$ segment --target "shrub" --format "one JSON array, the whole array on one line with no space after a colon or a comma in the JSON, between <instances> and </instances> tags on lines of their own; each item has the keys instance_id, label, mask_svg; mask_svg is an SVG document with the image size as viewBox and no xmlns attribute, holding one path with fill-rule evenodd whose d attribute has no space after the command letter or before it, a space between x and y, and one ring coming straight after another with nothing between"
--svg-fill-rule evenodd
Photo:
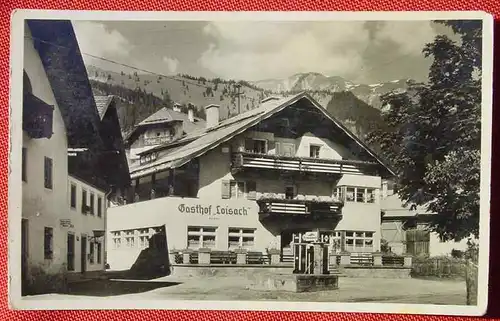
<instances>
[{"instance_id":1,"label":"shrub","mask_svg":"<svg viewBox=\"0 0 500 321\"><path fill-rule=\"evenodd\" d=\"M50 293L64 293L67 289L67 276L66 267L64 264L57 273L48 273L40 266L34 266L30 267L28 275L23 287L23 295L32 295Z\"/></svg>"}]
</instances>

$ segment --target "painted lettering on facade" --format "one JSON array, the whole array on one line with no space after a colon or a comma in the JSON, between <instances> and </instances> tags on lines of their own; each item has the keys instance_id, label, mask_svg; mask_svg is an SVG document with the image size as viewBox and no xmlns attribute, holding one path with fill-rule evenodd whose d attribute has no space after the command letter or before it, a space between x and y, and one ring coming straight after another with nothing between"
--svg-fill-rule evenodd
<instances>
[{"instance_id":1,"label":"painted lettering on facade","mask_svg":"<svg viewBox=\"0 0 500 321\"><path fill-rule=\"evenodd\" d=\"M215 206L210 205L206 206L200 205L191 205L181 204L177 207L180 213L194 214L207 215L248 215L250 208L242 207L233 207L217 205Z\"/></svg>"}]
</instances>

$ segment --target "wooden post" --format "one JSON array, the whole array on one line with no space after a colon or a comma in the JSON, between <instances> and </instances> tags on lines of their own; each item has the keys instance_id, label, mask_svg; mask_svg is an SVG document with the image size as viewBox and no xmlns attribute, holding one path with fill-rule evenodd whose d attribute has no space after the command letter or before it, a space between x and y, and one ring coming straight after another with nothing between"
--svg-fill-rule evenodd
<instances>
[{"instance_id":1,"label":"wooden post","mask_svg":"<svg viewBox=\"0 0 500 321\"><path fill-rule=\"evenodd\" d=\"M155 186L156 184L156 176L154 172L151 177L151 186L150 195L150 199L154 199L155 198L156 190Z\"/></svg>"}]
</instances>

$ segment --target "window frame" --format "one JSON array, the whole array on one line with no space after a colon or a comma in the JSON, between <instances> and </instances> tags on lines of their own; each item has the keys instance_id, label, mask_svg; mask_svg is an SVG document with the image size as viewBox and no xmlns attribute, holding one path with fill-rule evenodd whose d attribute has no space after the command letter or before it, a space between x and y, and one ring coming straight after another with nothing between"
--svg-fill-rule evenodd
<instances>
[{"instance_id":1,"label":"window frame","mask_svg":"<svg viewBox=\"0 0 500 321\"><path fill-rule=\"evenodd\" d=\"M53 252L54 233L54 229L51 227L44 227L44 259L47 260L53 260Z\"/></svg>"},{"instance_id":2,"label":"window frame","mask_svg":"<svg viewBox=\"0 0 500 321\"><path fill-rule=\"evenodd\" d=\"M70 208L72 209L76 209L77 207L77 185L73 183L70 183ZM74 190L74 195L73 193Z\"/></svg>"},{"instance_id":3,"label":"window frame","mask_svg":"<svg viewBox=\"0 0 500 321\"><path fill-rule=\"evenodd\" d=\"M87 205L88 191L84 188L82 186L81 193L82 198L81 205L81 210L82 214L87 215Z\"/></svg>"},{"instance_id":4,"label":"window frame","mask_svg":"<svg viewBox=\"0 0 500 321\"><path fill-rule=\"evenodd\" d=\"M234 180L230 180L229 183L229 199L245 199L247 198L247 194L246 181ZM236 187L236 197L234 197L232 192L233 184L235 189ZM243 186L241 196L238 195L240 195L239 191L241 190L238 188L241 183Z\"/></svg>"},{"instance_id":5,"label":"window frame","mask_svg":"<svg viewBox=\"0 0 500 321\"><path fill-rule=\"evenodd\" d=\"M319 159L321 154L321 150L322 146L320 145L314 144L310 144L309 147L309 158ZM318 149L316 150L317 154L316 156L312 155L313 151L313 149Z\"/></svg>"},{"instance_id":6,"label":"window frame","mask_svg":"<svg viewBox=\"0 0 500 321\"><path fill-rule=\"evenodd\" d=\"M350 231L345 231L345 239L344 243L346 251L355 252L373 252L373 246L375 231L354 231L348 230ZM357 246L358 242L362 244L362 246ZM348 241L352 241L351 245L348 244ZM371 234L370 237L366 235ZM371 245L367 245L368 242Z\"/></svg>"},{"instance_id":7,"label":"window frame","mask_svg":"<svg viewBox=\"0 0 500 321\"><path fill-rule=\"evenodd\" d=\"M91 191L89 193L89 212L91 215L95 215L95 193Z\"/></svg>"},{"instance_id":8,"label":"window frame","mask_svg":"<svg viewBox=\"0 0 500 321\"><path fill-rule=\"evenodd\" d=\"M229 250L234 249L241 248L249 250L249 249L253 249L255 246L256 233L256 229L254 228L228 227L228 237L227 244ZM238 239L238 245L236 246L231 246L231 243L230 238L232 237L237 237ZM248 246L244 246L244 239L246 238L252 238L252 245ZM252 231L249 234L248 231Z\"/></svg>"},{"instance_id":9,"label":"window frame","mask_svg":"<svg viewBox=\"0 0 500 321\"><path fill-rule=\"evenodd\" d=\"M53 190L53 162L52 158L45 156L44 157L44 188L48 190Z\"/></svg>"},{"instance_id":10,"label":"window frame","mask_svg":"<svg viewBox=\"0 0 500 321\"><path fill-rule=\"evenodd\" d=\"M347 186L335 186L332 193L332 196L342 201L352 203L372 204L376 203L376 188L369 187Z\"/></svg>"},{"instance_id":11,"label":"window frame","mask_svg":"<svg viewBox=\"0 0 500 321\"><path fill-rule=\"evenodd\" d=\"M22 182L27 182L27 156L28 151L26 147L22 147L22 157L21 162L22 160L22 165L21 172L22 170L21 176Z\"/></svg>"},{"instance_id":12,"label":"window frame","mask_svg":"<svg viewBox=\"0 0 500 321\"><path fill-rule=\"evenodd\" d=\"M218 226L187 226L187 249L193 249L208 248L212 249L216 248L217 244L217 236ZM190 236L198 236L198 247L190 245ZM207 242L204 237L213 237L213 241ZM210 229L210 231L205 231L206 229ZM206 243L210 243L209 247Z\"/></svg>"},{"instance_id":13,"label":"window frame","mask_svg":"<svg viewBox=\"0 0 500 321\"><path fill-rule=\"evenodd\" d=\"M98 217L102 217L103 211L103 197L99 195L97 197L97 215Z\"/></svg>"}]
</instances>

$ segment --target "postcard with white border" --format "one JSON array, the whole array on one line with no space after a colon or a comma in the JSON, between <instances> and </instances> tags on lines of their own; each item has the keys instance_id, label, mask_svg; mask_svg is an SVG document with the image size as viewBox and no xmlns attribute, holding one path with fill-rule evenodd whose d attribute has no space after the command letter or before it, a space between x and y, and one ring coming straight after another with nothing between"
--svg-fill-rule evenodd
<instances>
[{"instance_id":1,"label":"postcard with white border","mask_svg":"<svg viewBox=\"0 0 500 321\"><path fill-rule=\"evenodd\" d=\"M493 37L493 17L483 12L124 12L18 10L12 14L11 59L9 211L9 301L13 309L163 309L360 312L458 315L483 315L487 308L488 279Z\"/></svg>"}]
</instances>

